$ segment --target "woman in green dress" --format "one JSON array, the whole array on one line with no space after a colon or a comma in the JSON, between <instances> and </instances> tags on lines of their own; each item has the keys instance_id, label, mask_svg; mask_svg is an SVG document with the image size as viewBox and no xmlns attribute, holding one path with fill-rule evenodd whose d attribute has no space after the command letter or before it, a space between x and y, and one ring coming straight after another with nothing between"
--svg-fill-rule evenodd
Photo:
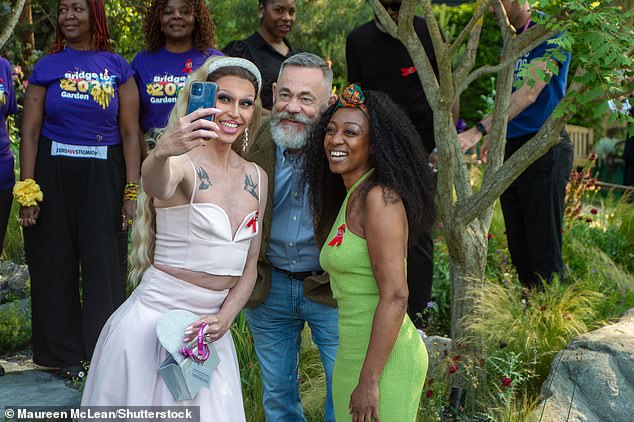
<instances>
[{"instance_id":1,"label":"woman in green dress","mask_svg":"<svg viewBox=\"0 0 634 422\"><path fill-rule=\"evenodd\" d=\"M435 185L420 138L407 116L383 93L372 91L362 92L358 86L352 84L344 92L337 103L328 109L314 129L305 151L306 173L312 196L313 212L335 222L321 253L321 265L330 275L332 291L338 304L340 342L334 365L333 382L333 398L337 421L415 421L427 369L427 354L424 344L407 314L408 292L406 277L406 253L409 239L416 239L419 233L431 227L435 217L434 193Z\"/></svg>"}]
</instances>

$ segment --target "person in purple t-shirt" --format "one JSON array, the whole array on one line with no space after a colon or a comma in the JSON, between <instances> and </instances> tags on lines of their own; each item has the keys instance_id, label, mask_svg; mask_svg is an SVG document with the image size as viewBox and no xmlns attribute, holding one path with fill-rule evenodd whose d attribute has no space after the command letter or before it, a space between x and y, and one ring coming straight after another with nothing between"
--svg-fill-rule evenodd
<instances>
[{"instance_id":1,"label":"person in purple t-shirt","mask_svg":"<svg viewBox=\"0 0 634 422\"><path fill-rule=\"evenodd\" d=\"M33 361L42 366L59 367L61 376L72 376L82 369L80 362L90 360L101 328L111 314L124 300L127 265L127 229L134 219L140 169L140 145L142 138L138 115L139 99L132 69L124 58L112 53L103 0L58 0L56 42L51 52L36 63L30 78L24 102L20 168L22 182L16 183L16 198L21 205L19 222L24 228L25 251L31 279ZM44 197L36 195L40 188Z\"/></svg>"},{"instance_id":2,"label":"person in purple t-shirt","mask_svg":"<svg viewBox=\"0 0 634 422\"><path fill-rule=\"evenodd\" d=\"M162 128L166 125L169 114L188 76L197 69L211 56L223 54L214 48L214 27L204 0L153 0L145 17L145 43L147 49L138 53L131 63L139 90L141 102L141 126L145 132Z\"/></svg>"},{"instance_id":3,"label":"person in purple t-shirt","mask_svg":"<svg viewBox=\"0 0 634 422\"><path fill-rule=\"evenodd\" d=\"M15 93L13 85L11 66L8 61L0 57L0 160L0 253L2 252L3 244L12 203L12 189L15 182L14 163L14 158L10 146L7 124L7 120L8 116L17 112L17 105Z\"/></svg>"}]
</instances>

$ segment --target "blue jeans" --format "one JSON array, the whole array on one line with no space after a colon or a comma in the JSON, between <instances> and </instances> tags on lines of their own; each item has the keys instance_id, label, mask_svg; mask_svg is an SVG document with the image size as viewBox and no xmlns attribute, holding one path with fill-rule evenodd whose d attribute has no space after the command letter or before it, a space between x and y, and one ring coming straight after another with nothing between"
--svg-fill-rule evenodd
<instances>
[{"instance_id":1,"label":"blue jeans","mask_svg":"<svg viewBox=\"0 0 634 422\"><path fill-rule=\"evenodd\" d=\"M272 289L263 303L251 309L246 309L246 316L253 336L256 352L261 366L263 389L263 403L267 422L288 422L305 421L299 390L299 361L302 331L307 321L311 330L313 342L317 345L325 371L327 387L325 414L325 422L335 421L332 400L332 374L334 361L338 345L338 314L335 308L313 302L304 296L304 286L302 281L290 278L285 274L272 270Z\"/></svg>"}]
</instances>

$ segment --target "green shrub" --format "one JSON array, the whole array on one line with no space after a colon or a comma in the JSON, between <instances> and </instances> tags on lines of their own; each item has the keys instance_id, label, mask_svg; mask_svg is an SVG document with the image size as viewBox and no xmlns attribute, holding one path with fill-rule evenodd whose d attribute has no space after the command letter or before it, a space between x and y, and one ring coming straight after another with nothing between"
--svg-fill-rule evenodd
<instances>
[{"instance_id":1,"label":"green shrub","mask_svg":"<svg viewBox=\"0 0 634 422\"><path fill-rule=\"evenodd\" d=\"M19 350L30 341L31 335L31 310L30 305L22 308L19 301L15 301L5 305L0 310L0 354Z\"/></svg>"},{"instance_id":2,"label":"green shrub","mask_svg":"<svg viewBox=\"0 0 634 422\"><path fill-rule=\"evenodd\" d=\"M540 383L547 375L551 359L556 352L562 349L569 340L588 331L588 325L592 323L596 315L595 308L603 297L600 293L582 289L577 285L567 285L555 279L551 282L543 284L543 290L537 290L522 294L516 289L488 281L477 294L473 315L467 320L467 327L474 343L482 342L485 348L491 350L505 350L522 356L529 362L534 362L534 370L538 377L538 382L534 387L536 392Z\"/></svg>"}]
</instances>

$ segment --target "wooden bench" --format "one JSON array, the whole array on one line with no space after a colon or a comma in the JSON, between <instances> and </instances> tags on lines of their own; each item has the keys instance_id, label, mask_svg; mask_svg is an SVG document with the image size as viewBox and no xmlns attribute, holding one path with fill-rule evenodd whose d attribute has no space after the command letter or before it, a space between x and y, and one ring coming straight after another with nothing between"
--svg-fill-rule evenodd
<instances>
[{"instance_id":1,"label":"wooden bench","mask_svg":"<svg viewBox=\"0 0 634 422\"><path fill-rule=\"evenodd\" d=\"M585 164L591 152L593 152L594 141L593 136L593 129L575 125L567 124L566 129L570 136L574 150L574 167L583 167Z\"/></svg>"}]
</instances>

